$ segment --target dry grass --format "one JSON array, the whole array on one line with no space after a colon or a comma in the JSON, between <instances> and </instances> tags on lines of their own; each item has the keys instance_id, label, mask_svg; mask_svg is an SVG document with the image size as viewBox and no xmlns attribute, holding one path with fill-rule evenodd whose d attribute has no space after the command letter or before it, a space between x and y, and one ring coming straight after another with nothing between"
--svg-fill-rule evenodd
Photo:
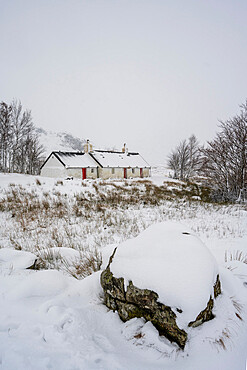
<instances>
[{"instance_id":1,"label":"dry grass","mask_svg":"<svg viewBox=\"0 0 247 370\"><path fill-rule=\"evenodd\" d=\"M5 212L11 229L8 233L9 245L17 249L21 249L40 254L40 250L49 250L40 257L41 266L49 265L53 268L60 268L61 260L50 254L49 249L55 247L68 247L79 251L82 255L80 263L83 267L80 272L80 265L73 267L72 272L77 276L84 276L84 270L93 271L98 268L99 264L97 258L95 265L93 257L86 254L90 250L99 249L108 244L118 243L131 237L137 236L140 232L153 223L169 220L195 219L198 211L203 212L206 216L212 212L217 212L222 215L222 224L217 222L217 230L213 230L214 234L223 230L226 235L234 235L234 230L229 229L228 224L225 229L227 207L223 210L222 206L195 201L191 198L196 194L200 194L200 187L189 184L172 183L156 186L150 180L123 181L118 182L104 181L89 183L83 182L81 191L69 196L56 186L49 192L43 189L42 185L38 185L34 188L11 184L1 195L0 204L0 211ZM211 230L203 216L203 221L196 233L206 233ZM246 258L240 253L235 256L245 262ZM192 228L196 227L193 222Z\"/></svg>"},{"instance_id":2,"label":"dry grass","mask_svg":"<svg viewBox=\"0 0 247 370\"><path fill-rule=\"evenodd\" d=\"M239 326L237 322L237 321L232 318L229 320L227 324L228 324L215 339L211 339L210 342L213 346L215 346L218 352L221 350L228 350L232 345L234 336L236 336L238 332L238 328ZM235 310L235 314L238 320L243 321L243 320L242 316L244 307L234 296L230 297L232 303L233 309L233 313Z\"/></svg>"},{"instance_id":3,"label":"dry grass","mask_svg":"<svg viewBox=\"0 0 247 370\"><path fill-rule=\"evenodd\" d=\"M93 251L91 251L84 254L81 254L80 259L73 261L69 263L68 261L64 260L63 261L62 269L67 273L77 279L82 279L86 277L99 270L102 264L102 256L100 252L96 249Z\"/></svg>"},{"instance_id":4,"label":"dry grass","mask_svg":"<svg viewBox=\"0 0 247 370\"><path fill-rule=\"evenodd\" d=\"M232 303L236 311L235 314L238 319L242 321L243 321L243 319L241 315L243 310L243 306L240 302L235 299L235 297L231 297Z\"/></svg>"},{"instance_id":5,"label":"dry grass","mask_svg":"<svg viewBox=\"0 0 247 370\"><path fill-rule=\"evenodd\" d=\"M146 335L144 333L140 332L138 334L137 332L134 336L135 339L140 339L144 337Z\"/></svg>"},{"instance_id":6,"label":"dry grass","mask_svg":"<svg viewBox=\"0 0 247 370\"><path fill-rule=\"evenodd\" d=\"M223 335L216 339L215 338L214 344L219 347L225 350L227 349L226 346L225 342L225 338L224 333Z\"/></svg>"},{"instance_id":7,"label":"dry grass","mask_svg":"<svg viewBox=\"0 0 247 370\"><path fill-rule=\"evenodd\" d=\"M62 185L63 185L63 181L62 180L58 180L55 184L55 186Z\"/></svg>"},{"instance_id":8,"label":"dry grass","mask_svg":"<svg viewBox=\"0 0 247 370\"><path fill-rule=\"evenodd\" d=\"M227 351L232 344L232 334L230 330L226 326L216 338L210 341L211 345L215 347L218 352L223 351L221 350Z\"/></svg>"},{"instance_id":9,"label":"dry grass","mask_svg":"<svg viewBox=\"0 0 247 370\"><path fill-rule=\"evenodd\" d=\"M40 250L41 249L36 249L36 254L38 258L38 259L35 265L35 269L39 270L42 269L59 269L59 266L63 263L63 259L61 255L58 251L55 251L48 247L48 248Z\"/></svg>"},{"instance_id":10,"label":"dry grass","mask_svg":"<svg viewBox=\"0 0 247 370\"><path fill-rule=\"evenodd\" d=\"M247 264L247 255L241 251L237 250L235 251L225 251L225 262L234 261L239 261L243 263Z\"/></svg>"}]
</instances>

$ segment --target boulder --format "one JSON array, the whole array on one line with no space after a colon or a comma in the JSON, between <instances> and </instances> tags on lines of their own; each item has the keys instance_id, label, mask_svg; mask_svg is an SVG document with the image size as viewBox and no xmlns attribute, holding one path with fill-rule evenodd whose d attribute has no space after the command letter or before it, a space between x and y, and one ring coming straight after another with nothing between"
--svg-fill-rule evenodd
<instances>
[{"instance_id":1,"label":"boulder","mask_svg":"<svg viewBox=\"0 0 247 370\"><path fill-rule=\"evenodd\" d=\"M188 327L195 327L214 318L213 312L214 300L221 292L220 282L216 264L214 259L204 245L195 237L190 238L191 244L196 246L202 252L197 255L194 261L184 265L190 268L196 261L199 265L199 269L194 267L193 274L188 276L187 286L193 290L198 284L198 279L201 279L202 287L205 291L197 298L198 288L193 296L188 289L179 301L176 290L177 282L168 288L165 282L166 275L170 283L171 275L161 267L170 266L165 259L171 257L171 264L170 269L173 273L174 279L182 279L176 268L181 268L179 262L177 267L175 261L168 249L172 247L175 254L181 252L181 248L176 248L177 244L181 244L181 233L186 238L192 234L182 227L173 223L162 223L148 229L136 238L126 242L115 249L109 260L108 264L101 275L101 284L104 294L104 303L110 309L118 312L120 318L124 322L133 318L143 318L152 323L161 335L163 335L171 341L177 343L179 347L183 349L188 337L187 331ZM200 271L201 261L199 257L201 253L205 263L209 265L208 269ZM188 239L185 239L185 251L190 258ZM133 258L136 267L133 271L129 265ZM158 236L164 236L163 230L168 238L162 238L157 244ZM190 301L190 305L185 304L186 293ZM177 234L178 238L169 236L169 229L172 234ZM157 289L153 288L158 275ZM186 268L182 275L186 281ZM160 244L164 246L160 254ZM209 280L205 285L205 277ZM197 280L193 286L193 279ZM193 301L196 308L192 307ZM160 288L164 286L164 291ZM152 246L149 242L153 241ZM159 267L160 271L155 270ZM198 275L194 271L198 271Z\"/></svg>"}]
</instances>

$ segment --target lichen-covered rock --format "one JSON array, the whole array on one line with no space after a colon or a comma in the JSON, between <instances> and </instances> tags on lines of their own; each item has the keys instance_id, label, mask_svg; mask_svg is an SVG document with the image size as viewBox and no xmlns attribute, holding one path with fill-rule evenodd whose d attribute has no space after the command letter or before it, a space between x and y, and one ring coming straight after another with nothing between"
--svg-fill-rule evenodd
<instances>
[{"instance_id":1,"label":"lichen-covered rock","mask_svg":"<svg viewBox=\"0 0 247 370\"><path fill-rule=\"evenodd\" d=\"M214 304L213 298L210 295L210 298L206 307L203 311L201 311L194 321L189 323L189 326L194 327L196 327L200 325L204 322L208 321L214 318L213 312L212 312ZM219 278L219 275L217 275L217 277L216 281L214 285L214 298L216 298L220 293L221 295L221 286Z\"/></svg>"},{"instance_id":2,"label":"lichen-covered rock","mask_svg":"<svg viewBox=\"0 0 247 370\"><path fill-rule=\"evenodd\" d=\"M213 308L213 300L211 296L210 298L207 305L205 309L199 313L200 314L196 317L195 321L191 322L190 322L188 326L195 327L199 326L200 325L204 322L208 321L214 318L214 316L212 312Z\"/></svg>"},{"instance_id":3,"label":"lichen-covered rock","mask_svg":"<svg viewBox=\"0 0 247 370\"><path fill-rule=\"evenodd\" d=\"M184 348L187 338L187 333L183 330L179 329L176 322L176 314L167 306L158 302L158 294L147 289L140 289L134 286L130 280L126 293L124 289L124 282L123 278L115 278L111 272L109 265L101 274L101 284L104 291L104 299L106 306L114 311L117 311L120 317L124 322L136 317L139 318L144 317L147 321L151 321L161 335L165 335L170 340L177 343L182 348Z\"/></svg>"},{"instance_id":4,"label":"lichen-covered rock","mask_svg":"<svg viewBox=\"0 0 247 370\"><path fill-rule=\"evenodd\" d=\"M104 293L104 302L109 309L118 312L119 316L124 322L133 318L143 318L152 323L161 335L163 335L183 349L188 337L186 328L200 326L203 322L213 319L213 313L214 299L221 293L220 276L216 275L217 269L214 259L204 245L189 233L181 232L181 225L177 233L176 227L173 223L170 229L173 234L171 241L171 246L161 240L162 246L156 234L144 232L148 237L130 241L127 249L125 245L115 259L116 247L106 268L101 275L101 283ZM162 229L162 225L154 228L156 233ZM194 258L193 262L185 258L189 256ZM147 247L152 243L156 250ZM168 277L171 289L167 283L166 277ZM183 268L184 274L178 269ZM178 292L173 288L178 286ZM168 274L164 266L169 269ZM182 285L186 290L180 289ZM207 262L207 268L203 265ZM186 301L187 296L190 303ZM168 264L169 259L172 265ZM211 281L215 281L214 286ZM155 289L157 283L158 290ZM184 239L185 243L181 246ZM168 295L166 292L168 286Z\"/></svg>"},{"instance_id":5,"label":"lichen-covered rock","mask_svg":"<svg viewBox=\"0 0 247 370\"><path fill-rule=\"evenodd\" d=\"M118 312L119 316L124 322L134 318L142 318L152 322L161 335L167 337L170 341L175 342L183 349L187 340L187 333L179 328L176 322L176 315L171 308L157 301L159 296L156 292L146 289L141 289L137 287L130 281L125 293L124 278L115 278L110 270L110 262L107 267L101 274L101 283L104 293L104 301L107 307L112 310ZM189 323L189 326L196 327L200 325L204 322L210 320L214 317L212 312L213 306L213 299L210 297L206 308L196 317L195 321ZM214 287L215 297L221 293L219 276L218 275Z\"/></svg>"},{"instance_id":6,"label":"lichen-covered rock","mask_svg":"<svg viewBox=\"0 0 247 370\"><path fill-rule=\"evenodd\" d=\"M126 297L126 301L137 305L142 308L152 310L156 303L158 298L158 294L150 290L146 289L140 289L134 286L132 282L131 280L127 288Z\"/></svg>"},{"instance_id":7,"label":"lichen-covered rock","mask_svg":"<svg viewBox=\"0 0 247 370\"><path fill-rule=\"evenodd\" d=\"M105 292L111 297L120 300L125 301L124 278L115 278L111 272L109 267L101 273L101 284Z\"/></svg>"},{"instance_id":8,"label":"lichen-covered rock","mask_svg":"<svg viewBox=\"0 0 247 370\"><path fill-rule=\"evenodd\" d=\"M221 294L221 285L219 277L219 275L217 275L217 277L214 287L214 298L217 298L218 295Z\"/></svg>"}]
</instances>

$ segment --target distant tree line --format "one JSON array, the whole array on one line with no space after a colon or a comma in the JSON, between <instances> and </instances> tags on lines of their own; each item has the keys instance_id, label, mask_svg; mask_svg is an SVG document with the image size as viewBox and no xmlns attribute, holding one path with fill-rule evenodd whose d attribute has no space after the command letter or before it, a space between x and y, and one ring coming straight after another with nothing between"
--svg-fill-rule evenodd
<instances>
[{"instance_id":1,"label":"distant tree line","mask_svg":"<svg viewBox=\"0 0 247 370\"><path fill-rule=\"evenodd\" d=\"M219 130L216 136L212 141L208 141L206 146L200 146L194 134L187 140L182 141L168 156L168 166L173 170L174 178L181 180L190 180L196 176L203 176L212 190L212 196L215 201L247 201L247 101L240 106L240 113L232 118L224 122L220 121Z\"/></svg>"},{"instance_id":2,"label":"distant tree line","mask_svg":"<svg viewBox=\"0 0 247 370\"><path fill-rule=\"evenodd\" d=\"M14 100L10 105L2 101L0 104L0 172L13 172L31 174L38 174L41 163L41 156L44 148L39 144L38 136L35 132L35 128L32 120L31 111L26 109L24 112L21 102Z\"/></svg>"}]
</instances>

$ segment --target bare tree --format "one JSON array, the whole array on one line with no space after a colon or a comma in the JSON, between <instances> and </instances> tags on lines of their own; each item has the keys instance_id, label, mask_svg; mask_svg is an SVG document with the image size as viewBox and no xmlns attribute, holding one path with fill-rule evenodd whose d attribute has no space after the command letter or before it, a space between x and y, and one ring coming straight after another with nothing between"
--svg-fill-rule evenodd
<instances>
[{"instance_id":1,"label":"bare tree","mask_svg":"<svg viewBox=\"0 0 247 370\"><path fill-rule=\"evenodd\" d=\"M174 172L174 178L182 180L188 180L195 175L200 168L201 164L201 154L199 144L195 136L196 135L191 135L188 140L184 140L169 154L168 159L168 165Z\"/></svg>"},{"instance_id":2,"label":"bare tree","mask_svg":"<svg viewBox=\"0 0 247 370\"><path fill-rule=\"evenodd\" d=\"M39 143L32 120L31 111L27 110L23 111L21 103L15 100L9 105L3 102L0 105L0 170L7 172L14 172L35 174L39 172L40 162L40 156L43 150Z\"/></svg>"},{"instance_id":3,"label":"bare tree","mask_svg":"<svg viewBox=\"0 0 247 370\"><path fill-rule=\"evenodd\" d=\"M207 147L202 150L204 157L203 173L207 176L209 183L213 186L216 199L226 201L247 200L247 101L240 106L240 114L224 122L220 122L220 132L218 132L215 139L209 142Z\"/></svg>"},{"instance_id":4,"label":"bare tree","mask_svg":"<svg viewBox=\"0 0 247 370\"><path fill-rule=\"evenodd\" d=\"M180 164L178 151L176 150L177 148L171 152L168 156L168 160L167 163L169 168L173 170L173 177L176 179L180 178L179 177L179 172Z\"/></svg>"},{"instance_id":5,"label":"bare tree","mask_svg":"<svg viewBox=\"0 0 247 370\"><path fill-rule=\"evenodd\" d=\"M9 159L9 153L8 149L10 145L12 136L12 128L10 120L11 114L11 107L6 104L5 102L1 102L0 105L0 168L2 171L6 171L8 167Z\"/></svg>"}]
</instances>

